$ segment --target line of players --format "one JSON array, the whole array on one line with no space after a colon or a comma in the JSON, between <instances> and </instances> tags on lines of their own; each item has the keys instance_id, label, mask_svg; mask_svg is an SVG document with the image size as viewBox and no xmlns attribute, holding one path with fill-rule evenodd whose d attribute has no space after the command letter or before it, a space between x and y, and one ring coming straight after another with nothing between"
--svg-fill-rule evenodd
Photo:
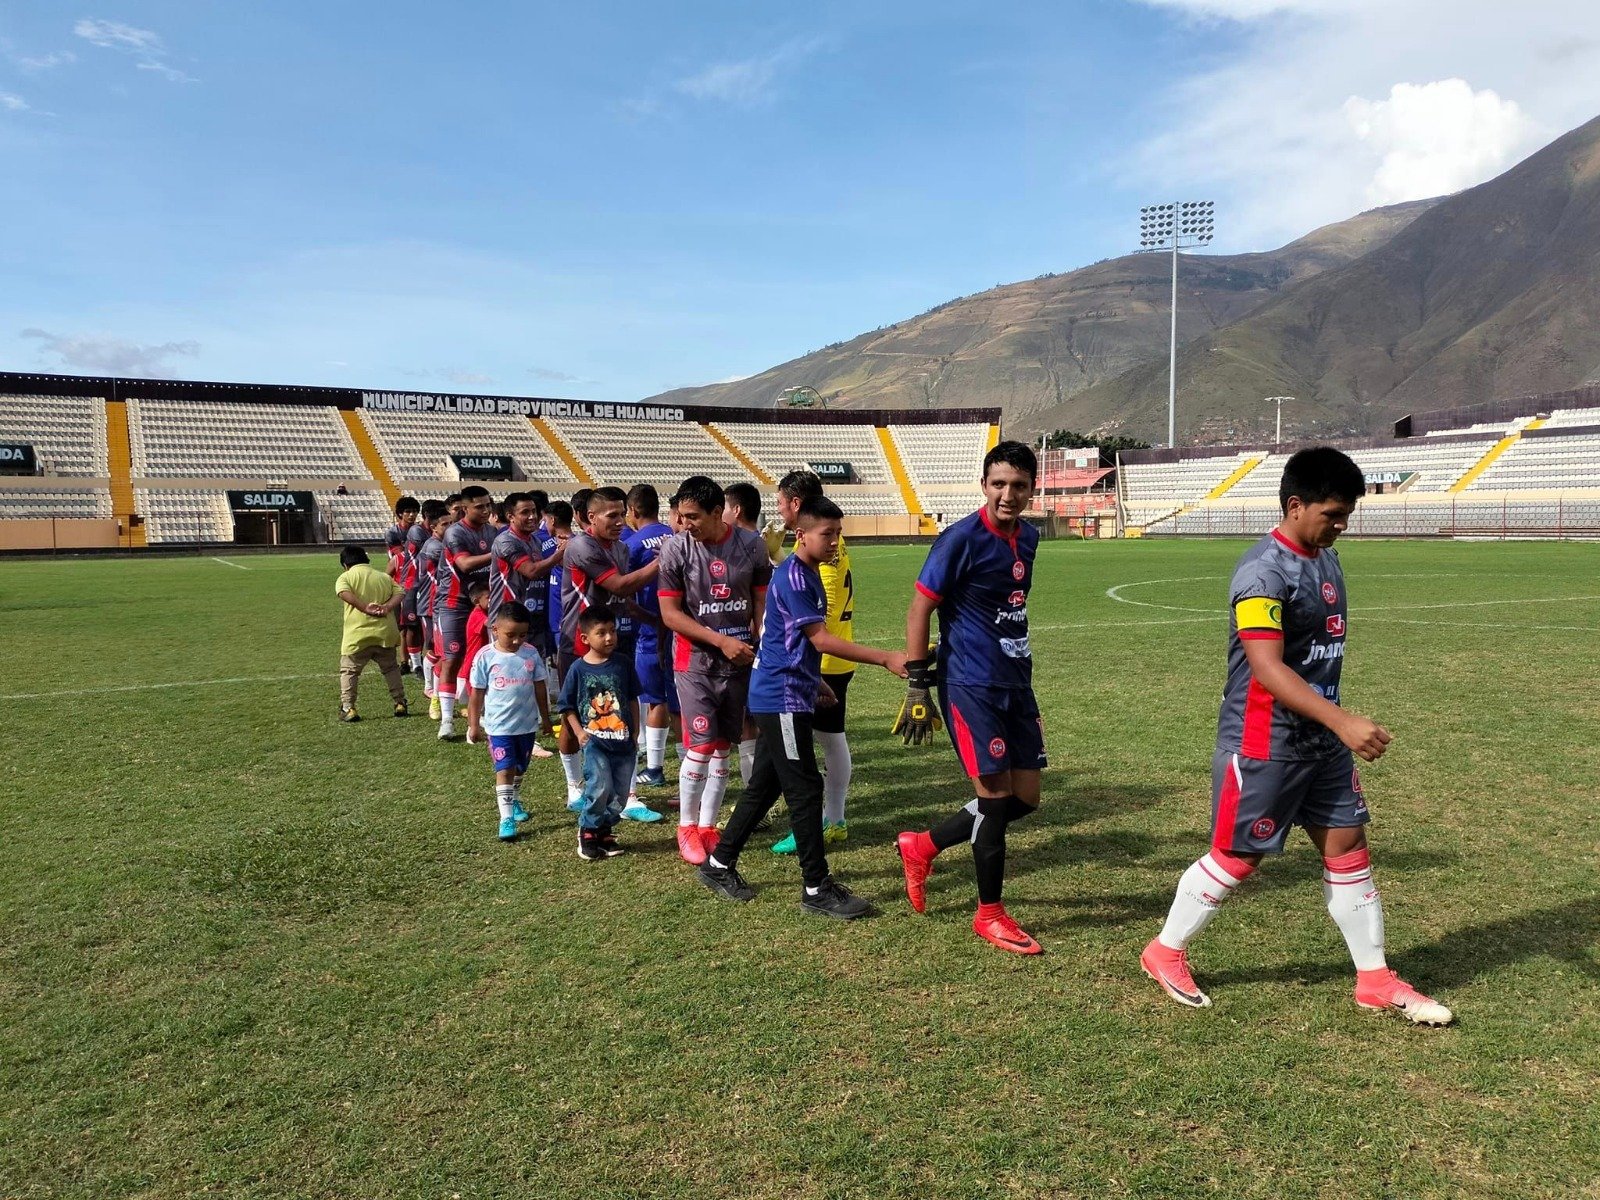
<instances>
[{"instance_id":1,"label":"line of players","mask_svg":"<svg viewBox=\"0 0 1600 1200\"><path fill-rule=\"evenodd\" d=\"M686 480L675 498L677 535L665 526L650 562L639 564L620 540L626 496L613 488L589 496L587 530L527 560L528 572L562 566L563 636L557 647L558 671L585 649L577 614L616 599L637 619L645 614L632 598L654 586L658 635L670 632L687 753L680 779L680 847L704 885L727 899L746 903L756 895L736 869L745 842L781 793L788 799L803 877L802 907L849 920L872 910L827 872L813 732L816 713L834 698L819 669L823 652L882 666L909 682L893 731L920 745L945 725L977 796L933 829L897 836L908 898L916 912L926 911L925 885L939 852L969 842L980 895L973 930L991 944L1022 955L1041 951L1001 905L1007 828L1037 809L1045 757L1043 722L1034 696L1027 610L1039 534L1022 519L1037 485L1037 462L1026 445L1003 441L983 460L984 507L941 533L927 556L908 608L905 653L861 648L827 633L825 596L815 566L838 552L841 513L816 490L784 514L797 546L774 575L771 551L760 535L727 522L724 491L704 476ZM1162 930L1144 949L1140 965L1171 999L1194 1008L1211 1004L1188 970L1187 946L1267 854L1279 853L1292 826L1303 826L1324 858L1324 900L1357 965L1356 1003L1425 1024L1450 1023L1451 1010L1412 988L1385 964L1383 917L1363 832L1369 813L1352 758L1377 759L1391 740L1387 730L1337 703L1348 612L1342 571L1333 545L1366 487L1360 469L1338 450L1321 447L1292 456L1281 483L1282 523L1241 557L1230 590L1230 655L1213 770L1212 847L1185 872ZM747 696L761 733L743 795L720 837L715 826L732 742L745 733ZM495 556L469 514L490 506L467 489L465 525L473 539L444 530L445 587ZM508 526L525 540L537 505L530 497L526 514L507 510ZM456 669L446 660L435 680L445 690ZM454 644L442 618L437 635L444 655ZM930 643L933 614L939 615L940 642Z\"/></svg>"}]
</instances>

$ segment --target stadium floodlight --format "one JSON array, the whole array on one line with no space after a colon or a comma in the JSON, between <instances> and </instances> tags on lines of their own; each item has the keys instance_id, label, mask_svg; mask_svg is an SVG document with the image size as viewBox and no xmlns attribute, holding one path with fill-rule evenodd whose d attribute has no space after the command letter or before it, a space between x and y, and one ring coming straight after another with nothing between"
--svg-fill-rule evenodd
<instances>
[{"instance_id":1,"label":"stadium floodlight","mask_svg":"<svg viewBox=\"0 0 1600 1200\"><path fill-rule=\"evenodd\" d=\"M1168 445L1175 446L1175 395L1178 256L1180 248L1191 248L1207 244L1212 240L1214 229L1214 201L1189 201L1147 206L1140 209L1140 252L1162 252L1170 250L1172 257L1172 275L1171 331L1169 349L1169 412Z\"/></svg>"},{"instance_id":2,"label":"stadium floodlight","mask_svg":"<svg viewBox=\"0 0 1600 1200\"><path fill-rule=\"evenodd\" d=\"M1266 402L1276 405L1275 445L1281 445L1282 439L1282 407L1285 402L1293 402L1296 398L1292 396L1275 396L1266 398Z\"/></svg>"}]
</instances>

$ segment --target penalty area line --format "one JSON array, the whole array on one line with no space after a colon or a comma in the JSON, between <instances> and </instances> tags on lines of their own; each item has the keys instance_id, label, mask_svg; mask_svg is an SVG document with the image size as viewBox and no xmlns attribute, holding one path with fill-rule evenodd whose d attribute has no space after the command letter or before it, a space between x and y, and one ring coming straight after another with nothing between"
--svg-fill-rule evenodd
<instances>
[{"instance_id":1,"label":"penalty area line","mask_svg":"<svg viewBox=\"0 0 1600 1200\"><path fill-rule=\"evenodd\" d=\"M240 570L248 571L250 568L223 558L213 556L212 561L233 567Z\"/></svg>"}]
</instances>

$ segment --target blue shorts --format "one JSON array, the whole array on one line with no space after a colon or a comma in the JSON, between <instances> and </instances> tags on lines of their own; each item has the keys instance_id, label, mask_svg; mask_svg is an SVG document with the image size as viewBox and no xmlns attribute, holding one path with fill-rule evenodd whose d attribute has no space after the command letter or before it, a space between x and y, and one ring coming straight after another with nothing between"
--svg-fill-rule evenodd
<instances>
[{"instance_id":1,"label":"blue shorts","mask_svg":"<svg viewBox=\"0 0 1600 1200\"><path fill-rule=\"evenodd\" d=\"M642 703L652 705L665 703L674 714L680 710L673 674L669 666L654 648L641 645L635 649L634 669L638 698Z\"/></svg>"},{"instance_id":2,"label":"blue shorts","mask_svg":"<svg viewBox=\"0 0 1600 1200\"><path fill-rule=\"evenodd\" d=\"M1280 853L1292 826L1334 828L1364 826L1370 819L1353 754L1343 747L1337 754L1317 760L1260 760L1219 749L1213 757L1213 848L1235 853Z\"/></svg>"},{"instance_id":3,"label":"blue shorts","mask_svg":"<svg viewBox=\"0 0 1600 1200\"><path fill-rule=\"evenodd\" d=\"M489 751L494 771L513 771L520 774L526 772L535 743L535 733L512 735L488 735Z\"/></svg>"},{"instance_id":4,"label":"blue shorts","mask_svg":"<svg viewBox=\"0 0 1600 1200\"><path fill-rule=\"evenodd\" d=\"M1043 724L1034 694L1028 689L978 687L950 684L941 687L938 694L941 713L962 765L969 778L1012 770L1040 770L1048 765L1045 750Z\"/></svg>"}]
</instances>

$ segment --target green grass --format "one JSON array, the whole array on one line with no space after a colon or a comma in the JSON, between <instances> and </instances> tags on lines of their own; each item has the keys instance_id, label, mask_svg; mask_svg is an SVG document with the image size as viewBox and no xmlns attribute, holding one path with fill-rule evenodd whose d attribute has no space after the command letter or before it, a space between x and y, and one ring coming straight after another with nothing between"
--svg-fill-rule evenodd
<instances>
[{"instance_id":1,"label":"green grass","mask_svg":"<svg viewBox=\"0 0 1600 1200\"><path fill-rule=\"evenodd\" d=\"M623 829L632 854L600 865L578 861L555 765L537 763L526 789L532 832L512 847L499 844L485 752L436 742L425 720L335 723L338 568L332 556L154 560L8 564L0 574L0 711L8 734L0 796L0 1196L1037 1197L1600 1196L1599 726L1596 713L1600 546L1365 543L1343 549L1353 603L1345 698L1396 732L1390 755L1365 772L1394 965L1461 1014L1457 1028L1428 1032L1355 1009L1343 943L1322 908L1316 857L1302 840L1256 876L1198 944L1193 961L1216 1006L1182 1011L1139 975L1136 955L1164 915L1177 876L1205 845L1226 576L1243 543L1048 544L1031 604L1038 685L1051 739L1045 810L1013 835L1007 902L1048 953L1022 961L972 937L970 860L959 848L939 864L926 917L911 914L900 892L893 832L925 825L968 797L949 748L906 750L886 734L899 689L882 671L865 671L851 693L856 772L849 843L832 862L884 915L845 927L801 915L795 865L753 845L743 865L762 894L747 907L715 901L673 855L670 825ZM893 641L921 549L858 548L859 637ZM362 691L376 715L382 687L370 673Z\"/></svg>"}]
</instances>

